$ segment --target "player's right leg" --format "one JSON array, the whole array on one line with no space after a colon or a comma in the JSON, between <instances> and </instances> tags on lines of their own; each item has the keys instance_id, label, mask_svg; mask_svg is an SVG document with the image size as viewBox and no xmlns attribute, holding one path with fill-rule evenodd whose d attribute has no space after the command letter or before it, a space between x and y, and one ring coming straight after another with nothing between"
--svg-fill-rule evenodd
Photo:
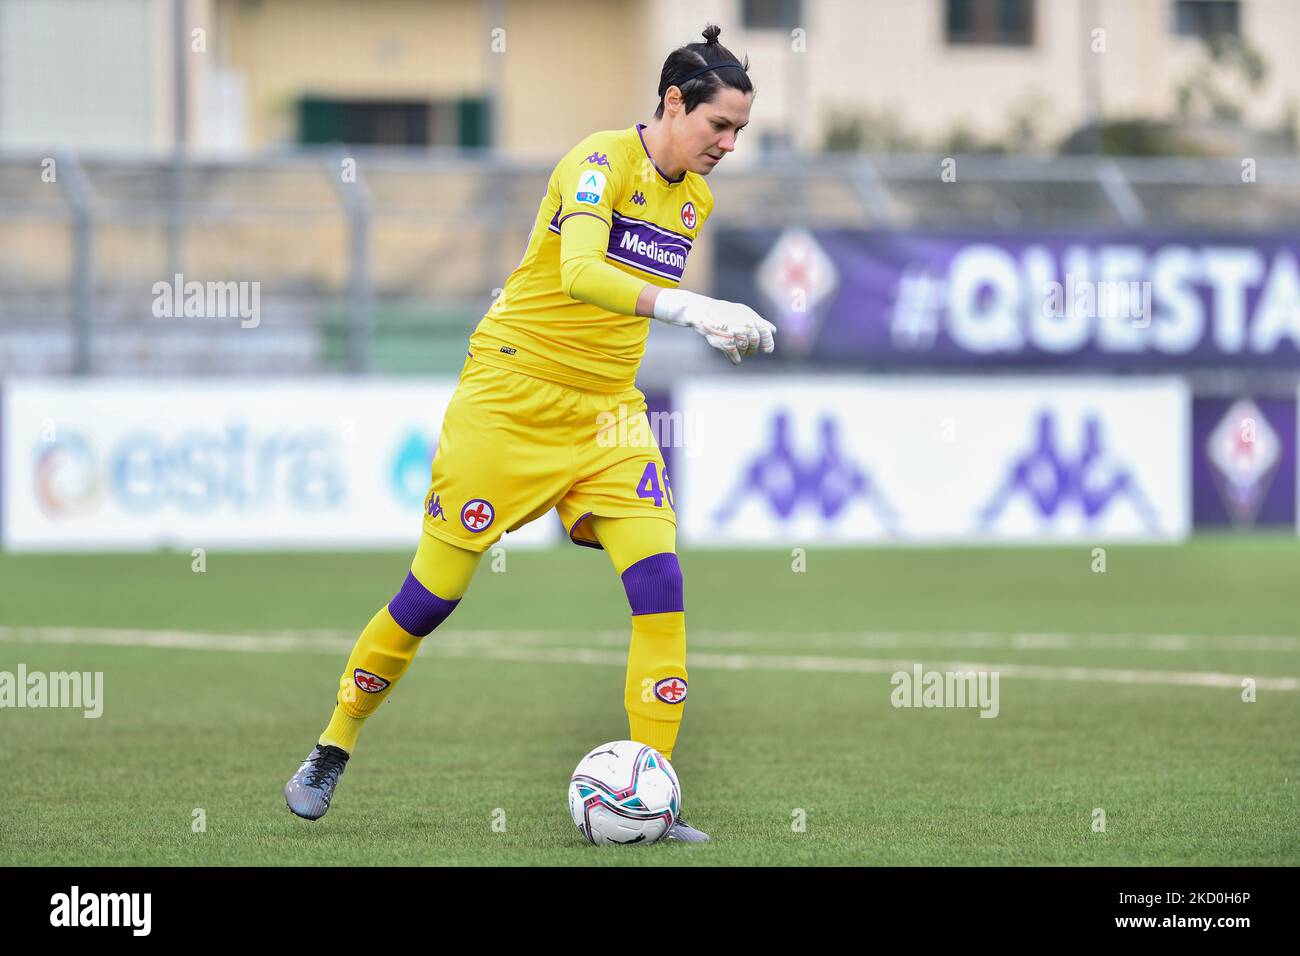
<instances>
[{"instance_id":1,"label":"player's right leg","mask_svg":"<svg viewBox=\"0 0 1300 956\"><path fill-rule=\"evenodd\" d=\"M328 810L330 801L365 719L377 709L409 667L421 641L449 616L467 590L482 553L460 548L425 532L405 581L393 599L373 616L356 642L340 679L334 714L315 747L285 787L285 798L290 811L303 818L316 820Z\"/></svg>"},{"instance_id":2,"label":"player's right leg","mask_svg":"<svg viewBox=\"0 0 1300 956\"><path fill-rule=\"evenodd\" d=\"M470 360L466 364L444 418L424 508L421 542L409 574L394 599L374 616L358 640L341 677L335 713L319 742L284 791L291 811L312 820L324 814L365 719L376 709L409 666L421 639L444 621L466 590L482 554L506 533L551 510L572 482L574 456L568 428L578 394L553 384Z\"/></svg>"}]
</instances>

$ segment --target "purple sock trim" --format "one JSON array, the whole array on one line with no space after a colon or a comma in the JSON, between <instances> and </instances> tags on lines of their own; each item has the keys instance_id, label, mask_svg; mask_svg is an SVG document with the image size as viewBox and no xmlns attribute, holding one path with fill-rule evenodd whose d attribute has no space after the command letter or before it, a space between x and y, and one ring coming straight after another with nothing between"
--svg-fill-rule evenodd
<instances>
[{"instance_id":1,"label":"purple sock trim","mask_svg":"<svg viewBox=\"0 0 1300 956\"><path fill-rule=\"evenodd\" d=\"M446 600L432 593L417 580L409 571L402 587L388 605L389 612L400 627L414 636L423 637L432 631L446 619L458 604L460 599Z\"/></svg>"},{"instance_id":2,"label":"purple sock trim","mask_svg":"<svg viewBox=\"0 0 1300 956\"><path fill-rule=\"evenodd\" d=\"M621 576L633 615L684 611L683 578L678 558L674 552L663 552L645 558L628 567Z\"/></svg>"}]
</instances>

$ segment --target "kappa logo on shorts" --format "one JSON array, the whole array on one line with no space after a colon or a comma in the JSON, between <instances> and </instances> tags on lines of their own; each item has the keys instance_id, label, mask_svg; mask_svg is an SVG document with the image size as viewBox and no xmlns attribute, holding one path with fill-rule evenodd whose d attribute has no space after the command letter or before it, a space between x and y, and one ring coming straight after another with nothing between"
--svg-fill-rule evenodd
<instances>
[{"instance_id":1,"label":"kappa logo on shorts","mask_svg":"<svg viewBox=\"0 0 1300 956\"><path fill-rule=\"evenodd\" d=\"M390 681L357 667L354 672L354 681L361 690L367 693L377 693L390 686Z\"/></svg>"},{"instance_id":2,"label":"kappa logo on shorts","mask_svg":"<svg viewBox=\"0 0 1300 956\"><path fill-rule=\"evenodd\" d=\"M476 498L467 502L460 511L460 518L465 528L471 532L476 533L484 531L493 523L495 516L495 511L492 505L486 499Z\"/></svg>"},{"instance_id":3,"label":"kappa logo on shorts","mask_svg":"<svg viewBox=\"0 0 1300 956\"><path fill-rule=\"evenodd\" d=\"M441 517L444 522L447 520L443 509L440 502L440 495L431 492L426 508L427 513L431 517Z\"/></svg>"},{"instance_id":4,"label":"kappa logo on shorts","mask_svg":"<svg viewBox=\"0 0 1300 956\"><path fill-rule=\"evenodd\" d=\"M669 704L680 704L685 700L688 690L688 684L684 679L677 677L669 677L656 682L654 689L655 696L662 701Z\"/></svg>"}]
</instances>

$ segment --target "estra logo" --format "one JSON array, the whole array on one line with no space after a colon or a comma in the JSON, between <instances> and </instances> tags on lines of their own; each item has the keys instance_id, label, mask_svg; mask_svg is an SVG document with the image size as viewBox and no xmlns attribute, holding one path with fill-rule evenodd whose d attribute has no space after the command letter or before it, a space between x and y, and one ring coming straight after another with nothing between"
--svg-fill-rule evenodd
<instances>
[{"instance_id":1,"label":"estra logo","mask_svg":"<svg viewBox=\"0 0 1300 956\"><path fill-rule=\"evenodd\" d=\"M95 504L103 489L98 458L87 439L79 433L64 431L57 440L38 446L35 457L33 477L33 492L42 510L53 518L89 511Z\"/></svg>"}]
</instances>

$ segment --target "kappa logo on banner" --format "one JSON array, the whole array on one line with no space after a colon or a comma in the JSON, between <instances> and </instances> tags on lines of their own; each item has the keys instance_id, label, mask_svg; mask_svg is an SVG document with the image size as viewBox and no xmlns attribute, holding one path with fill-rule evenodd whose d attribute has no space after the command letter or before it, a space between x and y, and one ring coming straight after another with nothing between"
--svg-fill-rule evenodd
<instances>
[{"instance_id":1,"label":"kappa logo on banner","mask_svg":"<svg viewBox=\"0 0 1300 956\"><path fill-rule=\"evenodd\" d=\"M366 693L378 693L389 686L390 681L357 667L354 672L354 680L357 686Z\"/></svg>"},{"instance_id":2,"label":"kappa logo on banner","mask_svg":"<svg viewBox=\"0 0 1300 956\"><path fill-rule=\"evenodd\" d=\"M1155 508L1140 486L1132 467L1116 457L1106 444L1102 417L1098 414L1085 415L1082 423L1080 448L1076 456L1063 449L1064 442L1059 438L1056 415L1045 409L1037 415L1032 439L1027 448L1010 462L1003 480L979 515L981 532L991 530L1013 500L1025 501L1042 519L1051 520L1068 509L1077 509L1091 525L1122 500L1127 501L1150 532L1159 531L1160 523Z\"/></svg>"},{"instance_id":3,"label":"kappa logo on banner","mask_svg":"<svg viewBox=\"0 0 1300 956\"><path fill-rule=\"evenodd\" d=\"M669 677L656 682L654 689L655 696L660 700L669 704L680 704L687 698L688 684L684 679L677 677Z\"/></svg>"},{"instance_id":4,"label":"kappa logo on banner","mask_svg":"<svg viewBox=\"0 0 1300 956\"><path fill-rule=\"evenodd\" d=\"M466 529L474 533L478 533L487 529L494 522L495 512L493 507L486 499L476 498L467 502L461 509L460 516L462 523Z\"/></svg>"},{"instance_id":5,"label":"kappa logo on banner","mask_svg":"<svg viewBox=\"0 0 1300 956\"><path fill-rule=\"evenodd\" d=\"M601 171L593 169L582 171L575 193L575 200L579 203L595 205L600 203L606 183L606 177Z\"/></svg>"},{"instance_id":6,"label":"kappa logo on banner","mask_svg":"<svg viewBox=\"0 0 1300 956\"><path fill-rule=\"evenodd\" d=\"M779 408L771 415L769 444L741 465L739 479L714 514L715 525L721 529L732 522L748 499L755 498L766 503L769 515L783 522L789 521L803 507L811 508L824 520L836 520L855 500L861 500L872 510L883 527L892 530L897 526L897 513L870 472L844 450L840 434L840 423L834 416L822 415L817 427L821 443L815 454L805 458L796 450L794 416L789 409Z\"/></svg>"}]
</instances>

